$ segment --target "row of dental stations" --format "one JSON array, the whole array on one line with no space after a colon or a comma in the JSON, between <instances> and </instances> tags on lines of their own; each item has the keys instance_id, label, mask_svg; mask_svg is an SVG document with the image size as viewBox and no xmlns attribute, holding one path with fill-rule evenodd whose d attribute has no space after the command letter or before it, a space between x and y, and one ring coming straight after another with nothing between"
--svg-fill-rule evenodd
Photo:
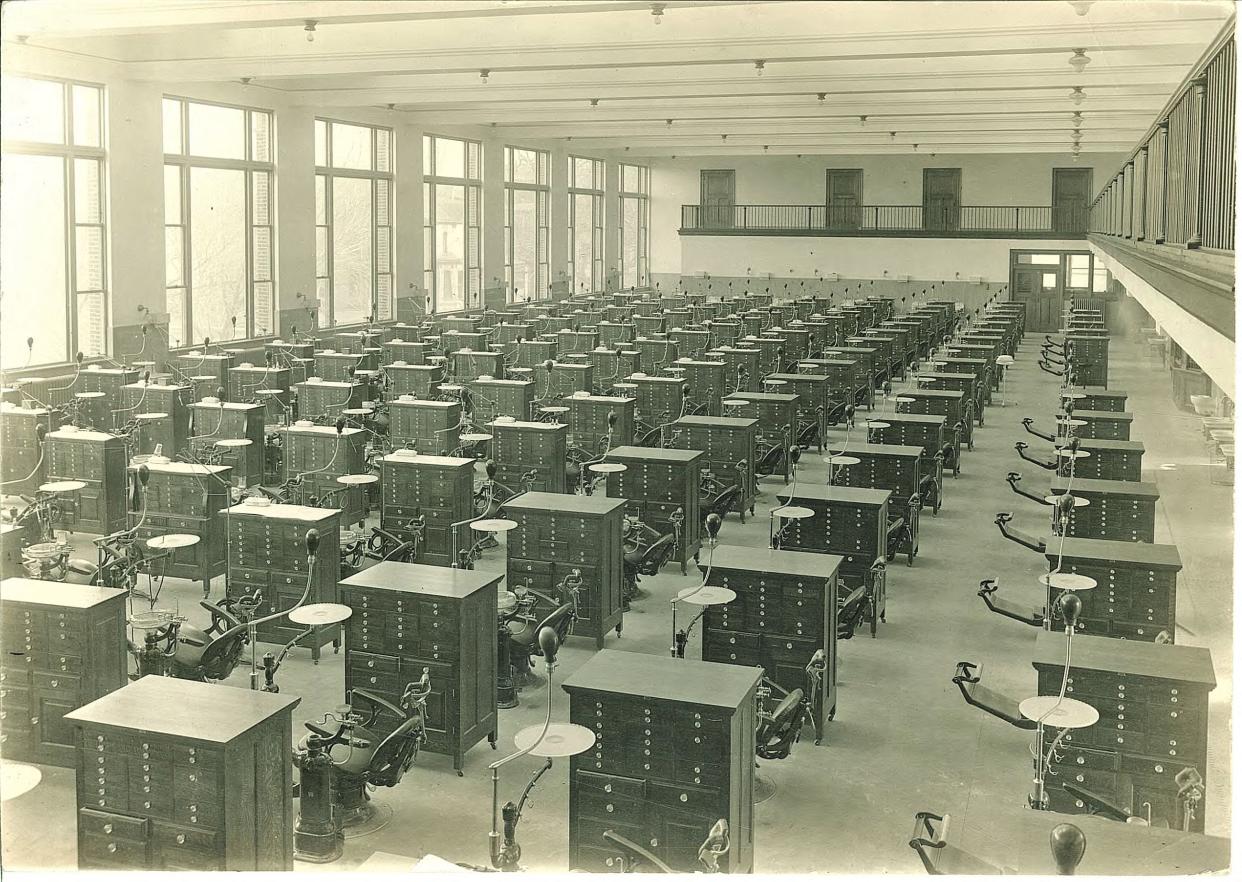
<instances>
[{"instance_id":1,"label":"row of dental stations","mask_svg":"<svg viewBox=\"0 0 1242 882\"><path fill-rule=\"evenodd\" d=\"M799 742L825 742L838 706L837 642L884 626L888 577L916 564L922 517L935 517L1020 349L1025 310L1001 290L978 309L927 298L674 294L637 290L265 343L262 364L213 342L162 363L91 365L61 379L2 390L5 514L0 735L6 760L75 768L78 865L85 869L281 870L341 858L344 842L388 821L373 794L399 785L421 753L449 756L458 775L479 741L497 747L502 716L528 688L540 713L489 761L492 792L489 868L521 869L518 827L530 793L558 757L568 761L568 868L579 871L752 872L755 863L753 806L774 792L756 762L786 760ZM952 676L966 701L1033 735L1033 790L1020 823L1029 872L1073 871L1090 836L1144 861L1158 849L1138 826L1213 847L1203 831L1208 692L1214 684L1207 650L1173 645L1177 551L1154 543L1154 487L1140 482L1142 445L1130 439L1124 393L1107 386L1108 336L1099 314L1068 312L1062 333L1040 342L1039 365L1061 388L1047 439L1048 461L1019 444L1019 454L1053 474L1049 491L1014 490L1049 508L1048 540L1026 536L1002 514L1001 531L1049 558L1042 609L1022 609L988 581L978 592L991 609L1040 629L1037 695L1018 703L985 687L979 663L963 662ZM651 613L668 619L668 654L604 650L662 568L702 576ZM344 683L329 684L342 706L292 732L298 698L278 683L285 659L344 651ZM978 856L941 814L920 813L910 843L930 872L994 870L1013 855ZM563 683L552 683L557 655L564 642L594 641L595 653ZM542 760L517 800L501 800L503 766L530 756ZM727 544L727 523L766 520L766 548ZM203 584L199 609L181 610L164 589L182 579ZM798 462L812 450L825 461L827 480L799 481ZM569 722L554 721L554 698L568 694Z\"/></svg>"}]
</instances>

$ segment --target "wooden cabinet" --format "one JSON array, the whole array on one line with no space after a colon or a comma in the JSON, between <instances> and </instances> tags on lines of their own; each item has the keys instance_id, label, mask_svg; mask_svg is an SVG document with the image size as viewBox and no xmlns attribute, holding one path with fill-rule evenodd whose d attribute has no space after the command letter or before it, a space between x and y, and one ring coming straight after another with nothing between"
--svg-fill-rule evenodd
<instances>
[{"instance_id":1,"label":"wooden cabinet","mask_svg":"<svg viewBox=\"0 0 1242 882\"><path fill-rule=\"evenodd\" d=\"M625 499L528 491L503 505L503 515L519 524L506 535L508 581L511 586L524 585L556 598L555 587L575 570L580 570L583 583L574 635L595 638L597 648L602 647L605 634L614 627L619 636L622 629L623 605L622 553L621 530Z\"/></svg>"},{"instance_id":2,"label":"wooden cabinet","mask_svg":"<svg viewBox=\"0 0 1242 882\"><path fill-rule=\"evenodd\" d=\"M168 419L152 420L150 428L144 427L141 439L142 453L153 452L155 445L161 445L163 454L171 458L185 449L190 432L190 411L189 406L193 396L193 388L187 385L167 385L141 382L122 387L122 405L126 410L115 415L118 426L124 425L128 420L145 415L164 413Z\"/></svg>"},{"instance_id":3,"label":"wooden cabinet","mask_svg":"<svg viewBox=\"0 0 1242 882\"><path fill-rule=\"evenodd\" d=\"M529 380L498 379L499 371L496 376L478 378L469 383L473 396L473 419L482 422L486 422L501 416L507 416L517 420L526 420L530 418L534 387L534 382Z\"/></svg>"},{"instance_id":4,"label":"wooden cabinet","mask_svg":"<svg viewBox=\"0 0 1242 882\"><path fill-rule=\"evenodd\" d=\"M1093 590L1077 592L1083 606L1078 622L1078 630L1086 634L1149 642L1155 641L1160 632L1166 633L1171 641L1176 640L1176 601L1177 575L1182 565L1176 546L1105 540L1068 538L1063 541L1053 538L1049 542L1045 553L1050 569L1060 566L1062 572L1077 573L1094 579L1097 584ZM1052 608L1059 591L1049 589L1047 610Z\"/></svg>"},{"instance_id":5,"label":"wooden cabinet","mask_svg":"<svg viewBox=\"0 0 1242 882\"><path fill-rule=\"evenodd\" d=\"M1201 647L1156 645L1080 635L1073 638L1071 667L1065 681L1066 696L1088 703L1100 713L1096 725L1067 732L1053 756L1048 778L1050 806L1054 811L1081 812L1085 807L1060 787L1060 782L1071 782L1105 795L1110 795L1135 816L1149 817L1153 827L1182 828L1183 814L1174 777L1185 768L1195 768L1207 783L1209 768L1207 749L1210 693L1216 684L1210 651ZM1064 635L1054 631L1039 633L1032 663L1037 672L1040 695L1056 695L1060 692L1066 656ZM1201 801L1189 828L1195 832L1204 832L1206 801ZM1045 731L1045 753L1058 732L1051 726Z\"/></svg>"},{"instance_id":6,"label":"wooden cabinet","mask_svg":"<svg viewBox=\"0 0 1242 882\"><path fill-rule=\"evenodd\" d=\"M367 472L365 451L367 432L360 428L347 427L340 431L334 426L313 425L306 421L300 421L292 425L280 427L275 432L280 439L283 458L280 481L302 477L301 486L304 497L317 497L340 509L342 524L362 523L366 512L366 487L342 485L336 478L346 475L359 475Z\"/></svg>"},{"instance_id":7,"label":"wooden cabinet","mask_svg":"<svg viewBox=\"0 0 1242 882\"><path fill-rule=\"evenodd\" d=\"M389 393L394 397L408 395L421 399L428 399L437 394L437 386L444 382L444 367L438 364L412 363L402 365L390 364L383 369L389 381Z\"/></svg>"},{"instance_id":8,"label":"wooden cabinet","mask_svg":"<svg viewBox=\"0 0 1242 882\"><path fill-rule=\"evenodd\" d=\"M443 566L453 566L453 525L474 517L473 484L475 459L420 455L398 451L381 459L381 525L384 530L406 539L411 537L410 522L420 516L426 520L418 551L418 562ZM456 526L456 549L469 549L473 540L468 525Z\"/></svg>"},{"instance_id":9,"label":"wooden cabinet","mask_svg":"<svg viewBox=\"0 0 1242 882\"><path fill-rule=\"evenodd\" d=\"M570 695L570 722L589 728L597 738L591 749L569 760L569 868L593 872L615 871L617 851L602 836L610 829L652 851L677 871L690 872L698 868L697 851L718 819L728 821L731 847L721 866L723 872L744 873L753 870L754 848L753 815L757 668L606 650L595 655L563 683Z\"/></svg>"},{"instance_id":10,"label":"wooden cabinet","mask_svg":"<svg viewBox=\"0 0 1242 882\"><path fill-rule=\"evenodd\" d=\"M1133 414L1122 411L1096 411L1076 408L1071 415L1075 419L1085 421L1086 425L1075 427L1074 435L1081 438L1100 439L1123 441L1130 440L1131 425L1133 421Z\"/></svg>"},{"instance_id":11,"label":"wooden cabinet","mask_svg":"<svg viewBox=\"0 0 1242 882\"><path fill-rule=\"evenodd\" d=\"M9 402L2 402L0 406L0 443L5 453L0 459L0 479L4 482L6 493L30 495L44 482L43 476L46 472L46 464L43 451L38 440L37 427L41 426L47 434L52 428L50 411L44 408L19 406Z\"/></svg>"},{"instance_id":12,"label":"wooden cabinet","mask_svg":"<svg viewBox=\"0 0 1242 882\"><path fill-rule=\"evenodd\" d=\"M620 446L632 444L634 440L635 399L604 395L573 395L561 400L561 404L569 408L565 418L569 427L567 441L568 445L588 451L594 456L601 454L609 446ZM609 414L616 414L616 424L610 431L608 422Z\"/></svg>"},{"instance_id":13,"label":"wooden cabinet","mask_svg":"<svg viewBox=\"0 0 1242 882\"><path fill-rule=\"evenodd\" d=\"M780 549L840 555L843 559L840 568L841 574L857 584L877 558L888 558L887 531L891 491L838 486L827 486L799 483L796 488L789 484L776 494L782 503L812 509L813 517L785 522L780 541Z\"/></svg>"},{"instance_id":14,"label":"wooden cabinet","mask_svg":"<svg viewBox=\"0 0 1242 882\"><path fill-rule=\"evenodd\" d=\"M1142 479L1142 459L1145 449L1142 442L1084 438L1079 440L1079 449L1089 455L1072 460L1075 477L1106 480L1136 482ZM1067 457L1058 457L1058 475L1069 476L1071 459Z\"/></svg>"},{"instance_id":15,"label":"wooden cabinet","mask_svg":"<svg viewBox=\"0 0 1242 882\"><path fill-rule=\"evenodd\" d=\"M263 600L255 615L264 616L292 608L311 584L306 604L336 602L336 587L340 572L339 547L339 510L294 505L270 504L250 500L229 509L226 523L230 538L230 563L228 577L228 595L233 597L261 592ZM304 630L284 617L258 625L258 639L264 643L285 644ZM340 638L333 628L319 628L300 645L310 646L313 659L318 660L321 646ZM308 575L308 560L305 544L305 533L312 528L318 529L321 539L313 573Z\"/></svg>"},{"instance_id":16,"label":"wooden cabinet","mask_svg":"<svg viewBox=\"0 0 1242 882\"><path fill-rule=\"evenodd\" d=\"M785 690L808 689L806 669L813 655L822 649L826 662L819 696L811 696L817 744L822 738L825 720L833 718L837 704L837 624L838 610L837 571L842 559L837 556L736 546L718 545L711 554L710 567L705 560L699 564L710 584L730 589L738 595L729 604L706 606L702 622L702 660L764 668L765 676Z\"/></svg>"},{"instance_id":17,"label":"wooden cabinet","mask_svg":"<svg viewBox=\"0 0 1242 882\"><path fill-rule=\"evenodd\" d=\"M355 611L346 625L346 692L360 687L398 705L408 683L417 681L426 669L432 690L427 702L425 751L452 756L455 770L462 770L464 753L485 737L495 745L497 733L496 684L497 658L497 591L502 575L472 570L382 561L340 582L341 601ZM398 721L381 718L394 727Z\"/></svg>"},{"instance_id":18,"label":"wooden cabinet","mask_svg":"<svg viewBox=\"0 0 1242 882\"><path fill-rule=\"evenodd\" d=\"M407 395L391 401L389 410L390 422L389 434L393 447L405 446L425 454L444 455L458 446L458 438L454 430L461 424L461 404L456 401L446 401L417 399Z\"/></svg>"},{"instance_id":19,"label":"wooden cabinet","mask_svg":"<svg viewBox=\"0 0 1242 882\"><path fill-rule=\"evenodd\" d=\"M301 702L298 697L148 675L65 716L76 728L77 833L78 867L84 870L129 870L268 871L293 870L292 709Z\"/></svg>"},{"instance_id":20,"label":"wooden cabinet","mask_svg":"<svg viewBox=\"0 0 1242 882\"><path fill-rule=\"evenodd\" d=\"M1075 506L1069 514L1066 535L1076 538L1154 543L1156 505L1160 495L1155 483L1087 479L1075 476L1072 482L1067 478L1057 477L1052 480L1052 493L1058 495L1069 492L1088 501L1087 506Z\"/></svg>"},{"instance_id":21,"label":"wooden cabinet","mask_svg":"<svg viewBox=\"0 0 1242 882\"><path fill-rule=\"evenodd\" d=\"M231 467L227 466L212 466L178 462L148 463L149 478L143 493L144 508L131 513L130 517L137 528L139 538L144 540L169 533L191 534L199 537L199 543L160 556L152 570L157 574L203 582L205 597L212 579L227 570L227 545L224 510L230 506Z\"/></svg>"},{"instance_id":22,"label":"wooden cabinet","mask_svg":"<svg viewBox=\"0 0 1242 882\"><path fill-rule=\"evenodd\" d=\"M246 487L262 484L264 477L265 405L251 404L205 399L191 405L193 420L192 434L197 439L191 442L192 452L201 459L206 448L214 445L217 440L226 439L249 440L249 445L233 448L220 448L222 464L231 466L233 480L238 486Z\"/></svg>"},{"instance_id":23,"label":"wooden cabinet","mask_svg":"<svg viewBox=\"0 0 1242 882\"><path fill-rule=\"evenodd\" d=\"M23 578L8 578L0 582L0 631L3 635L4 656L0 657L0 742L4 759L73 767L75 740L72 725L63 719L65 714L127 684L125 591Z\"/></svg>"},{"instance_id":24,"label":"wooden cabinet","mask_svg":"<svg viewBox=\"0 0 1242 882\"><path fill-rule=\"evenodd\" d=\"M296 414L301 418L311 420L334 420L342 415L345 409L360 408L365 397L365 385L351 381L335 381L320 379L303 381L295 385L293 390L296 394Z\"/></svg>"},{"instance_id":25,"label":"wooden cabinet","mask_svg":"<svg viewBox=\"0 0 1242 882\"><path fill-rule=\"evenodd\" d=\"M61 525L73 531L106 535L126 527L126 455L124 439L110 434L65 427L46 435L46 481L81 480L87 486L71 494L62 494L58 501Z\"/></svg>"},{"instance_id":26,"label":"wooden cabinet","mask_svg":"<svg viewBox=\"0 0 1242 882\"><path fill-rule=\"evenodd\" d=\"M679 543L673 557L682 564L683 573L687 560L699 558L702 518L699 505L700 470L705 462L704 452L693 450L620 446L609 451L606 460L626 465L625 471L609 475L607 482L608 496L624 500L627 514L635 517L662 535L673 533L672 519L679 518L681 523Z\"/></svg>"},{"instance_id":27,"label":"wooden cabinet","mask_svg":"<svg viewBox=\"0 0 1242 882\"><path fill-rule=\"evenodd\" d=\"M1076 409L1095 411L1125 412L1128 393L1122 390L1112 389L1107 389L1101 386L1084 386L1074 386L1070 392L1083 397L1075 399Z\"/></svg>"},{"instance_id":28,"label":"wooden cabinet","mask_svg":"<svg viewBox=\"0 0 1242 882\"><path fill-rule=\"evenodd\" d=\"M702 451L704 455L703 465L726 487L736 484L742 489L734 509L740 513L750 510L753 515L756 494L754 477L756 436L758 421L752 418L698 416L688 416L678 419L672 426L672 446L683 449Z\"/></svg>"},{"instance_id":29,"label":"wooden cabinet","mask_svg":"<svg viewBox=\"0 0 1242 882\"><path fill-rule=\"evenodd\" d=\"M522 485L524 475L534 472L532 488L549 493L565 493L567 489L566 464L566 446L568 425L523 421L498 421L488 424L493 435L492 456L497 468L496 479L516 492Z\"/></svg>"}]
</instances>

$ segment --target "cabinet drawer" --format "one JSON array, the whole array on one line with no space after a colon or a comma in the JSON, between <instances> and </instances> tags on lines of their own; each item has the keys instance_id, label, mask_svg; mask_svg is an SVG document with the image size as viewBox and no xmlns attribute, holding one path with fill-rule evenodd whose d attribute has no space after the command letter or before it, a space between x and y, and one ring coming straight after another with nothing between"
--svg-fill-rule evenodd
<instances>
[{"instance_id":1,"label":"cabinet drawer","mask_svg":"<svg viewBox=\"0 0 1242 882\"><path fill-rule=\"evenodd\" d=\"M147 840L149 823L148 819L100 811L88 808L81 808L78 813L79 830L83 833L141 842Z\"/></svg>"},{"instance_id":2,"label":"cabinet drawer","mask_svg":"<svg viewBox=\"0 0 1242 882\"><path fill-rule=\"evenodd\" d=\"M649 786L649 798L652 803L698 814L712 814L727 811L727 796L715 789L696 786L679 785L651 782Z\"/></svg>"},{"instance_id":3,"label":"cabinet drawer","mask_svg":"<svg viewBox=\"0 0 1242 882\"><path fill-rule=\"evenodd\" d=\"M632 778L581 771L575 775L575 783L580 794L588 793L601 794L608 796L613 795L640 799L646 796L647 783L645 779Z\"/></svg>"},{"instance_id":4,"label":"cabinet drawer","mask_svg":"<svg viewBox=\"0 0 1242 882\"><path fill-rule=\"evenodd\" d=\"M190 827L184 827L156 822L153 826L151 841L155 866L167 869L207 870L219 870L221 859L218 834Z\"/></svg>"},{"instance_id":5,"label":"cabinet drawer","mask_svg":"<svg viewBox=\"0 0 1242 882\"><path fill-rule=\"evenodd\" d=\"M145 868L147 863L148 847L146 840L139 842L110 836L82 833L79 837L79 864L86 867L121 868Z\"/></svg>"},{"instance_id":6,"label":"cabinet drawer","mask_svg":"<svg viewBox=\"0 0 1242 882\"><path fill-rule=\"evenodd\" d=\"M44 695L76 699L78 697L81 681L79 677L65 674L56 673L52 674L34 671L32 685Z\"/></svg>"},{"instance_id":7,"label":"cabinet drawer","mask_svg":"<svg viewBox=\"0 0 1242 882\"><path fill-rule=\"evenodd\" d=\"M363 674L396 675L399 669L399 660L396 656L379 655L362 652L351 652L349 656L349 667L354 671Z\"/></svg>"}]
</instances>

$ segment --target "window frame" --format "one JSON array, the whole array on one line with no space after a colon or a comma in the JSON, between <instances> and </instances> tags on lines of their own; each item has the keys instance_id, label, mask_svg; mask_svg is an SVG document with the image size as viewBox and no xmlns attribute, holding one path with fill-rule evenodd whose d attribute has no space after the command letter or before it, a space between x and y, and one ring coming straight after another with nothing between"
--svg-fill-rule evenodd
<instances>
[{"instance_id":1,"label":"window frame","mask_svg":"<svg viewBox=\"0 0 1242 882\"><path fill-rule=\"evenodd\" d=\"M570 287L569 296L598 293L606 283L604 272L604 238L606 231L604 211L605 181L605 160L571 154L567 158L567 194L568 236L567 273ZM591 286L589 291L579 291L574 286L577 278L575 257L576 199L580 195L592 196ZM592 188L576 187L576 161L586 161L592 163Z\"/></svg>"},{"instance_id":2,"label":"window frame","mask_svg":"<svg viewBox=\"0 0 1242 882\"><path fill-rule=\"evenodd\" d=\"M177 225L181 230L182 285L169 285L166 274L165 291L184 289L182 326L188 339L177 343L173 348L191 346L196 338L193 322L193 286L190 171L194 168L204 168L241 171L244 177L245 191L246 262L245 328L239 340L275 335L278 320L277 287L276 195L276 138L274 109L163 94L161 98L161 111L164 101L179 101L179 139L182 153L164 153L162 167L175 166L179 169L180 224L165 224L165 229ZM233 109L243 112L244 159L239 160L195 155L190 152L189 125L189 107L195 104ZM268 116L267 137L269 160L253 160L254 133L252 113ZM266 279L256 279L255 248L255 230L268 230L269 273ZM260 332L257 326L255 285L270 285L270 318L272 326ZM255 173L267 175L267 224L255 223Z\"/></svg>"},{"instance_id":3,"label":"window frame","mask_svg":"<svg viewBox=\"0 0 1242 882\"><path fill-rule=\"evenodd\" d=\"M481 140L424 132L422 136L423 196L423 276L429 314L441 313L436 240L436 187L441 186L461 187L463 196L463 303L448 312L470 311L472 299L480 309L483 304L483 208L484 154ZM438 139L462 144L463 177L436 174L436 143ZM476 151L477 176L471 177L471 147ZM475 260L471 260L470 237L473 229L476 241ZM471 211L471 196L476 207ZM471 270L476 274L472 285Z\"/></svg>"},{"instance_id":4,"label":"window frame","mask_svg":"<svg viewBox=\"0 0 1242 882\"><path fill-rule=\"evenodd\" d=\"M504 232L505 252L504 275L507 303L551 300L550 243L551 151L512 145L504 145ZM515 249L514 230L514 191L534 192L536 196L535 273L535 289L521 301L517 301L513 275ZM536 183L519 183L512 180L513 157L516 150L535 154Z\"/></svg>"},{"instance_id":5,"label":"window frame","mask_svg":"<svg viewBox=\"0 0 1242 882\"><path fill-rule=\"evenodd\" d=\"M632 163L618 162L618 250L617 263L619 284L624 289L626 272L625 255L626 237L625 211L627 199L637 201L637 228L635 232L636 244L635 289L649 286L650 228L650 188L651 170L649 166ZM625 188L625 173L627 168L636 169L638 188L630 191Z\"/></svg>"},{"instance_id":6,"label":"window frame","mask_svg":"<svg viewBox=\"0 0 1242 882\"><path fill-rule=\"evenodd\" d=\"M315 205L316 253L315 277L317 298L321 281L326 283L327 302L321 302L319 315L328 317L323 327L345 327L361 322L337 322L335 312L335 291L333 221L333 179L344 177L371 181L371 269L370 314L375 320L384 321L394 318L394 281L393 276L395 239L394 235L395 171L395 131L391 127L329 117L315 116L312 125L325 124L325 166L315 165L316 189L319 177L324 177L324 222L319 224L318 205ZM364 128L370 131L370 170L332 166L332 128L334 124ZM378 132L386 132L388 139L388 171L379 171L379 145ZM379 224L381 180L387 182L388 224ZM387 271L380 271L380 229L388 230L388 250ZM320 228L326 229L324 263L327 275L319 276L319 232ZM383 309L380 292L381 279L386 276L388 280L387 310ZM317 150L317 132L313 132ZM317 188L314 198L318 199Z\"/></svg>"},{"instance_id":7,"label":"window frame","mask_svg":"<svg viewBox=\"0 0 1242 882\"><path fill-rule=\"evenodd\" d=\"M86 358L107 357L112 353L111 329L110 243L109 235L107 88L105 84L74 78L28 75L16 72L8 76L18 79L58 84L61 88L63 137L60 143L0 138L0 154L54 157L61 161L64 185L63 196L63 217L65 289L63 293L65 310L64 335L65 359L26 365L22 369L73 362L78 351L83 351L79 301L83 295L100 297L103 320L102 339L99 353L87 354ZM97 93L98 147L76 144L74 126L74 86L92 89ZM98 229L100 238L99 288L80 290L78 282L78 231L82 228ZM77 216L77 163L80 159L97 163L98 222L79 222Z\"/></svg>"}]
</instances>

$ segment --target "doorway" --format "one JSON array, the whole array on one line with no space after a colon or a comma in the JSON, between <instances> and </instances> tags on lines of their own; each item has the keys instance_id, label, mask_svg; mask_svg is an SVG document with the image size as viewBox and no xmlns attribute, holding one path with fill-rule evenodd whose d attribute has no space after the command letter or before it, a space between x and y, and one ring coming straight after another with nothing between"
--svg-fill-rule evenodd
<instances>
[{"instance_id":1,"label":"doorway","mask_svg":"<svg viewBox=\"0 0 1242 882\"><path fill-rule=\"evenodd\" d=\"M1027 330L1047 333L1056 331L1060 328L1065 294L1065 280L1064 261L1061 253L1042 253L1011 251L1010 288L1013 300L1025 304Z\"/></svg>"},{"instance_id":2,"label":"doorway","mask_svg":"<svg viewBox=\"0 0 1242 882\"><path fill-rule=\"evenodd\" d=\"M1059 233L1070 233L1081 234L1087 231L1089 223L1092 181L1092 168L1054 168L1052 179L1052 231Z\"/></svg>"},{"instance_id":3,"label":"doorway","mask_svg":"<svg viewBox=\"0 0 1242 882\"><path fill-rule=\"evenodd\" d=\"M925 168L923 175L923 217L925 230L956 230L960 227L961 204L961 168Z\"/></svg>"},{"instance_id":4,"label":"doorway","mask_svg":"<svg viewBox=\"0 0 1242 882\"><path fill-rule=\"evenodd\" d=\"M836 230L857 230L861 226L863 179L863 169L826 169L826 228Z\"/></svg>"},{"instance_id":5,"label":"doorway","mask_svg":"<svg viewBox=\"0 0 1242 882\"><path fill-rule=\"evenodd\" d=\"M702 169L701 174L701 188L700 201L703 227L711 229L730 228L734 226L735 178L735 170L718 170Z\"/></svg>"}]
</instances>

